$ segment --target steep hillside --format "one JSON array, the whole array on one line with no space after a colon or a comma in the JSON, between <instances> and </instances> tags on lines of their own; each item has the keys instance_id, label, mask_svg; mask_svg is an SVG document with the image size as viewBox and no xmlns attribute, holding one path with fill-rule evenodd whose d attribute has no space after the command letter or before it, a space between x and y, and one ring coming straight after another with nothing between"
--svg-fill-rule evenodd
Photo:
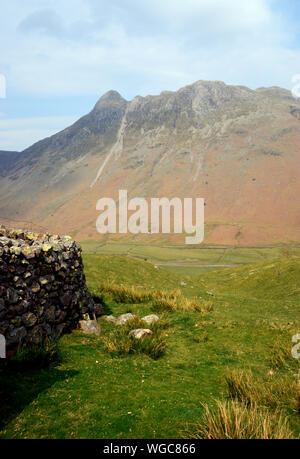
<instances>
[{"instance_id":1,"label":"steep hillside","mask_svg":"<svg viewBox=\"0 0 300 459\"><path fill-rule=\"evenodd\" d=\"M300 168L300 103L286 90L279 88L260 88L255 91L241 86L228 86L221 82L199 81L176 92L166 91L157 96L135 97L130 103L113 90L102 96L91 112L63 131L34 145L23 152L21 158L12 164L0 181L0 217L31 220L54 231L71 232L80 240L100 238L95 229L97 199L104 196L116 198L119 188L128 189L129 196L152 197L158 196L175 197L204 197L206 202L205 212L206 228L205 242L248 245L300 240L300 183L298 179ZM171 241L183 242L183 236L170 236Z\"/></svg>"},{"instance_id":2,"label":"steep hillside","mask_svg":"<svg viewBox=\"0 0 300 459\"><path fill-rule=\"evenodd\" d=\"M21 153L16 151L8 151L0 150L0 175L1 177L5 177L7 170L16 162L17 162L21 155Z\"/></svg>"},{"instance_id":3,"label":"steep hillside","mask_svg":"<svg viewBox=\"0 0 300 459\"><path fill-rule=\"evenodd\" d=\"M201 276L200 281L205 283L216 290L240 296L251 296L256 298L280 301L282 300L284 305L292 302L295 304L299 302L300 296L299 280L300 274L300 258L283 258L281 259L256 262L250 265L206 273ZM295 308L295 316L298 315Z\"/></svg>"}]
</instances>

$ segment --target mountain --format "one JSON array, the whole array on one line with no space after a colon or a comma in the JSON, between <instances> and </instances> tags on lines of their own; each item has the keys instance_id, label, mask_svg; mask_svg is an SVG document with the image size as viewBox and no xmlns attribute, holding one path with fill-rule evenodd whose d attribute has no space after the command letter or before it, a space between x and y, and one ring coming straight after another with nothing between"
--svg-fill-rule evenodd
<instances>
[{"instance_id":1,"label":"mountain","mask_svg":"<svg viewBox=\"0 0 300 459\"><path fill-rule=\"evenodd\" d=\"M0 177L5 175L7 170L19 159L21 154L20 152L12 151L8 151L0 150Z\"/></svg>"},{"instance_id":2,"label":"mountain","mask_svg":"<svg viewBox=\"0 0 300 459\"><path fill-rule=\"evenodd\" d=\"M69 233L81 240L100 238L95 229L97 200L101 197L116 197L119 189L127 189L130 197L205 197L205 211L206 231L205 242L243 245L296 241L300 241L300 102L291 96L290 91L276 87L253 90L243 86L231 86L218 81L199 81L175 92L165 91L156 96L137 97L127 102L117 91L110 91L101 97L91 112L64 130L31 146L9 163L0 179L0 218L32 221L52 231ZM183 241L183 236L173 235L168 240Z\"/></svg>"}]
</instances>

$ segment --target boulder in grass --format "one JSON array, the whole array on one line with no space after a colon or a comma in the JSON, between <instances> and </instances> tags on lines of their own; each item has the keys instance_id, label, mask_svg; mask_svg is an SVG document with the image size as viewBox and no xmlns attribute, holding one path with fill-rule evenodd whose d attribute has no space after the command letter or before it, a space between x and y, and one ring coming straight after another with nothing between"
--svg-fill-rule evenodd
<instances>
[{"instance_id":1,"label":"boulder in grass","mask_svg":"<svg viewBox=\"0 0 300 459\"><path fill-rule=\"evenodd\" d=\"M130 332L130 335L132 335L137 339L143 339L143 338L151 336L154 333L149 329L135 329Z\"/></svg>"},{"instance_id":2,"label":"boulder in grass","mask_svg":"<svg viewBox=\"0 0 300 459\"><path fill-rule=\"evenodd\" d=\"M116 322L117 325L122 325L126 323L129 320L135 319L137 316L130 313L126 313L119 316Z\"/></svg>"},{"instance_id":3,"label":"boulder in grass","mask_svg":"<svg viewBox=\"0 0 300 459\"><path fill-rule=\"evenodd\" d=\"M79 325L80 331L84 333L85 334L93 334L99 336L101 332L100 327L96 320L81 320L80 322L79 320Z\"/></svg>"},{"instance_id":4,"label":"boulder in grass","mask_svg":"<svg viewBox=\"0 0 300 459\"><path fill-rule=\"evenodd\" d=\"M105 320L108 322L115 323L117 322L117 318L112 315L108 315L110 316L105 316Z\"/></svg>"},{"instance_id":5,"label":"boulder in grass","mask_svg":"<svg viewBox=\"0 0 300 459\"><path fill-rule=\"evenodd\" d=\"M153 314L146 316L141 319L142 320L148 323L149 324L159 321L159 317L157 315Z\"/></svg>"}]
</instances>

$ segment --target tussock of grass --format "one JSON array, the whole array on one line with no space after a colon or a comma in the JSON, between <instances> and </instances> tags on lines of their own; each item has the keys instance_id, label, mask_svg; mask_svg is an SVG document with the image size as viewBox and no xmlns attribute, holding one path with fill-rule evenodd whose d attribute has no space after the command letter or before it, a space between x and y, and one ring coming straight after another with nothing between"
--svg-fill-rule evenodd
<instances>
[{"instance_id":1,"label":"tussock of grass","mask_svg":"<svg viewBox=\"0 0 300 459\"><path fill-rule=\"evenodd\" d=\"M194 311L204 313L213 311L213 305L211 301L207 301L200 304L197 300L184 297L180 289L170 291L170 292L159 290L154 291L148 290L139 290L135 287L120 286L115 284L105 284L100 287L100 293L109 295L114 301L121 303L131 304L146 303L151 302L153 310L157 312L162 311Z\"/></svg>"},{"instance_id":2,"label":"tussock of grass","mask_svg":"<svg viewBox=\"0 0 300 459\"><path fill-rule=\"evenodd\" d=\"M185 299L187 298L182 297L181 291L179 289L170 292L160 291L155 292L152 298L152 306L153 310L157 312L162 311L175 311L179 309L180 305L183 310L189 309L188 308L191 304L191 300Z\"/></svg>"},{"instance_id":3,"label":"tussock of grass","mask_svg":"<svg viewBox=\"0 0 300 459\"><path fill-rule=\"evenodd\" d=\"M276 375L272 373L266 381L254 377L251 371L239 370L228 371L226 380L228 396L232 399L226 402L217 401L213 409L204 404L205 411L201 423L195 424L191 433L191 438L212 439L283 439L294 438L286 411L287 407L293 411L299 411L299 383L294 375Z\"/></svg>"},{"instance_id":4,"label":"tussock of grass","mask_svg":"<svg viewBox=\"0 0 300 459\"><path fill-rule=\"evenodd\" d=\"M244 404L237 401L230 401L226 402L216 401L216 407L212 409L205 405L205 412L201 423L196 425L193 432L190 434L191 438L204 439L287 439L294 437L290 429L287 418L280 412L271 412L254 404L248 407Z\"/></svg>"},{"instance_id":5,"label":"tussock of grass","mask_svg":"<svg viewBox=\"0 0 300 459\"><path fill-rule=\"evenodd\" d=\"M108 335L104 337L103 342L105 350L114 357L119 356L124 356L130 354L144 354L154 359L157 359L165 353L166 349L166 340L163 331L168 325L166 321L162 320L151 324L151 330L153 334L142 339L138 339L131 335L129 331L140 328L145 328L145 323L139 319L135 318L136 319L128 320L123 326L116 326Z\"/></svg>"},{"instance_id":6,"label":"tussock of grass","mask_svg":"<svg viewBox=\"0 0 300 459\"><path fill-rule=\"evenodd\" d=\"M277 409L284 406L294 410L298 410L299 384L296 378L291 375L269 377L267 381L263 381L254 377L251 371L234 370L236 371L228 371L226 378L227 389L229 397L233 399L244 403L248 406L257 405L267 407L271 409Z\"/></svg>"},{"instance_id":7,"label":"tussock of grass","mask_svg":"<svg viewBox=\"0 0 300 459\"><path fill-rule=\"evenodd\" d=\"M272 349L271 366L276 369L278 369L286 365L290 362L293 362L294 359L292 358L291 351L291 347L290 343L285 343L281 341L276 343L275 343Z\"/></svg>"},{"instance_id":8,"label":"tussock of grass","mask_svg":"<svg viewBox=\"0 0 300 459\"><path fill-rule=\"evenodd\" d=\"M100 288L101 292L110 296L114 301L122 303L130 303L134 304L147 302L152 298L153 293L149 291L140 291L133 287L122 286L115 284L103 284Z\"/></svg>"},{"instance_id":9,"label":"tussock of grass","mask_svg":"<svg viewBox=\"0 0 300 459\"><path fill-rule=\"evenodd\" d=\"M152 301L152 306L155 311L178 311L176 312L185 311L193 311L197 312L204 313L212 312L214 308L211 301L204 301L200 304L197 300L185 298L179 290L168 293L163 291L156 291Z\"/></svg>"},{"instance_id":10,"label":"tussock of grass","mask_svg":"<svg viewBox=\"0 0 300 459\"><path fill-rule=\"evenodd\" d=\"M157 312L162 311L194 311L204 313L213 311L213 305L211 301L207 301L200 304L197 300L185 298L182 294L180 289L172 290L169 292L162 290L150 291L152 290L139 290L135 287L128 287L123 285L109 284L103 284L100 288L100 293L109 295L114 301L121 303L131 304L146 303L150 302L152 305L152 309Z\"/></svg>"}]
</instances>

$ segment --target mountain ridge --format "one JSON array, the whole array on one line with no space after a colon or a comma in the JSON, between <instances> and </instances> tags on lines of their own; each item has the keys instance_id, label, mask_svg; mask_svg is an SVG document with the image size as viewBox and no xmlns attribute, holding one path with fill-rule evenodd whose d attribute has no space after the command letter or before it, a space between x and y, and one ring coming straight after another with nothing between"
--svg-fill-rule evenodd
<instances>
[{"instance_id":1,"label":"mountain ridge","mask_svg":"<svg viewBox=\"0 0 300 459\"><path fill-rule=\"evenodd\" d=\"M296 200L300 190L297 179L300 168L300 104L289 91L278 87L250 89L244 86L231 86L219 81L213 82L200 80L177 91L163 91L159 95L137 96L130 101L125 100L117 91L109 91L100 98L90 112L62 131L27 148L10 164L0 182L0 215L9 218L29 218L53 230L75 233L79 239L98 238L95 228L97 200L102 196L115 197L119 188L126 188L132 196L148 197L153 196L200 196L206 199L207 242L241 244L299 240L300 232L299 206ZM169 236L176 242L179 236Z\"/></svg>"}]
</instances>

